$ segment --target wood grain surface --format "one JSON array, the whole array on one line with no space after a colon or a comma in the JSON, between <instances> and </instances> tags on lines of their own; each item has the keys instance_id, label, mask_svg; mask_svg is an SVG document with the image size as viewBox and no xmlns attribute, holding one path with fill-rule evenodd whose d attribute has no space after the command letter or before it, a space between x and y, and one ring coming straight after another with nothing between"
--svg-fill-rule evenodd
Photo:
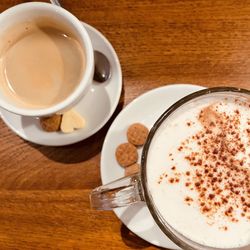
<instances>
[{"instance_id":1,"label":"wood grain surface","mask_svg":"<svg viewBox=\"0 0 250 250\"><path fill-rule=\"evenodd\" d=\"M47 147L35 145L25 141L16 135L0 120L0 249L152 249L156 248L133 234L123 225L111 211L107 212L93 211L89 208L88 196L91 189L101 184L100 175L100 152L105 135L112 121L122 108L139 95L151 89L172 83L190 83L208 86L220 86L224 85L250 88L250 1L218 0L213 1L197 0L88 0L62 0L64 6L80 19L100 30L109 40L113 45L120 59L123 72L123 93L118 107L112 118L104 128L89 139L70 146L62 147ZM4 10L23 1L19 0L0 0L0 12Z\"/></svg>"}]
</instances>

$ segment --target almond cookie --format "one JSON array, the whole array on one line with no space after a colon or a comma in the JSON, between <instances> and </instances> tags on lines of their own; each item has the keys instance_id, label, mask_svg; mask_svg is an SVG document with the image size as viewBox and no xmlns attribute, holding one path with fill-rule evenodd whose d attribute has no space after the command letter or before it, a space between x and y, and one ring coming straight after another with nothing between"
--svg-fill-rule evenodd
<instances>
[{"instance_id":1,"label":"almond cookie","mask_svg":"<svg viewBox=\"0 0 250 250\"><path fill-rule=\"evenodd\" d=\"M145 142L147 138L149 131L147 127L146 128L143 124L137 123L133 123L135 124L130 125L127 131L127 138L130 143L136 146L140 146L144 145Z\"/></svg>"},{"instance_id":2,"label":"almond cookie","mask_svg":"<svg viewBox=\"0 0 250 250\"><path fill-rule=\"evenodd\" d=\"M134 163L136 164L133 164L125 168L125 176L131 175L139 172L140 170L140 165L138 163Z\"/></svg>"},{"instance_id":3,"label":"almond cookie","mask_svg":"<svg viewBox=\"0 0 250 250\"><path fill-rule=\"evenodd\" d=\"M115 153L117 161L122 167L126 167L133 164L137 162L138 158L138 155L136 147L130 143L123 143L118 146Z\"/></svg>"},{"instance_id":4,"label":"almond cookie","mask_svg":"<svg viewBox=\"0 0 250 250\"><path fill-rule=\"evenodd\" d=\"M40 124L43 130L47 132L52 132L59 131L60 129L60 128L62 117L61 115L54 115L50 117L44 117L40 118Z\"/></svg>"}]
</instances>

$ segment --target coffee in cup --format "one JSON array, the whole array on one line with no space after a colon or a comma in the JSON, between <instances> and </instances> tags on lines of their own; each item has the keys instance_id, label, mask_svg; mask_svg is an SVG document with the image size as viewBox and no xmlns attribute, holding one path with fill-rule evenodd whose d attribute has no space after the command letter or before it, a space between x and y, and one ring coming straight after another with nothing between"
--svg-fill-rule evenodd
<instances>
[{"instance_id":1,"label":"coffee in cup","mask_svg":"<svg viewBox=\"0 0 250 250\"><path fill-rule=\"evenodd\" d=\"M73 91L80 82L85 68L86 61L83 49L77 39L64 27L60 27L61 25L47 18L39 18L20 23L6 30L0 41L0 88L2 92L12 98L19 106L31 108L45 108L56 104L67 98Z\"/></svg>"},{"instance_id":2,"label":"coffee in cup","mask_svg":"<svg viewBox=\"0 0 250 250\"><path fill-rule=\"evenodd\" d=\"M75 105L83 96L87 91L92 81L94 68L93 49L89 36L79 20L67 11L60 7L45 3L25 3L13 7L1 13L0 20L0 106L10 111L21 115L38 116L43 116L66 110Z\"/></svg>"}]
</instances>

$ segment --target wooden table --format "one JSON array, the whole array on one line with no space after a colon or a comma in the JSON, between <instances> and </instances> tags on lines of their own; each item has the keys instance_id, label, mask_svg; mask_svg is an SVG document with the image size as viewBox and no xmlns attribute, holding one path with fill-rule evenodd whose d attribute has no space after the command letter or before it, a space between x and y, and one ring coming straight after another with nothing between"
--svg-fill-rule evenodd
<instances>
[{"instance_id":1,"label":"wooden table","mask_svg":"<svg viewBox=\"0 0 250 250\"><path fill-rule=\"evenodd\" d=\"M23 140L16 135L0 120L0 249L154 249L156 248L131 233L117 218L112 211L102 212L90 210L88 197L90 190L101 184L100 175L100 152L105 135L112 121L122 108L139 95L151 89L172 83L190 83L211 86L227 85L248 88L250 87L250 1L198 0L177 1L165 0L104 0L87 0L77 1L63 0L65 7L79 18L100 30L109 40L116 50L122 64L124 89L119 105L114 116L102 130L90 138L74 145L63 147L46 147L32 144ZM26 1L16 0L0 0L0 12L14 5Z\"/></svg>"}]
</instances>

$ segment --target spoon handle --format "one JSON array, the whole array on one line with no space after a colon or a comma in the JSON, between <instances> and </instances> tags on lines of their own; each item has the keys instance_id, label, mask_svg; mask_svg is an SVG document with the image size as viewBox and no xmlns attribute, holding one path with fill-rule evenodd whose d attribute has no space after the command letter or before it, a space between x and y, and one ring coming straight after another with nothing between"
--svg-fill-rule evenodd
<instances>
[{"instance_id":1,"label":"spoon handle","mask_svg":"<svg viewBox=\"0 0 250 250\"><path fill-rule=\"evenodd\" d=\"M58 6L62 6L61 5L59 0L50 0L52 4L54 4Z\"/></svg>"}]
</instances>

